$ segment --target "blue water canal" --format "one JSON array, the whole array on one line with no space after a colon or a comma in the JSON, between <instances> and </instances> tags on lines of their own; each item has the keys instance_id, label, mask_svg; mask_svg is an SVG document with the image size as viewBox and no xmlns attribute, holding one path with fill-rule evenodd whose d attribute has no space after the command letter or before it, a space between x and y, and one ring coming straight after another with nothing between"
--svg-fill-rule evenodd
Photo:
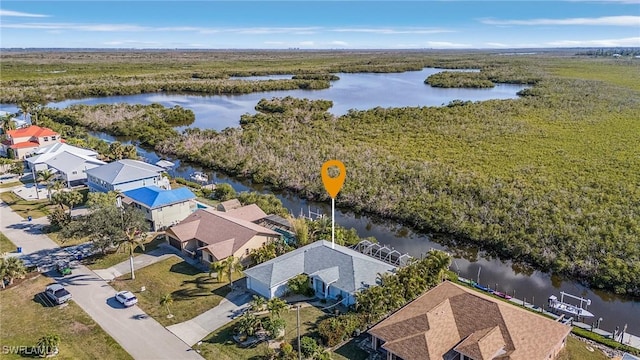
<instances>
[{"instance_id":1,"label":"blue water canal","mask_svg":"<svg viewBox=\"0 0 640 360\"><path fill-rule=\"evenodd\" d=\"M300 98L332 100L334 105L330 112L338 116L346 113L351 109L361 110L380 107L440 106L453 100L476 101L517 98L516 93L525 87L517 85L499 85L491 89L445 89L433 88L423 83L426 77L441 70L425 69L421 71L386 74L337 74L341 80L334 81L329 89L313 90L274 91L241 95L224 95L206 96L167 94L161 93L68 100L47 105L61 108L74 104L106 104L121 103L142 104L159 103L165 106L178 105L193 110L196 116L194 127L222 130L227 127L237 127L242 114L255 112L254 107L261 98L292 96ZM375 236L380 242L417 258L432 248L445 250L457 255L451 268L465 278L479 280L484 285L515 295L539 306L546 304L547 298L553 294L560 296L560 290L588 298L593 302L587 309L595 315L595 320L602 316L601 328L612 332L617 325L622 329L627 323L629 332L640 336L640 301L619 296L611 293L591 290L577 282L565 280L555 276L491 257L472 248L449 249L434 242L428 234L420 234L400 224L351 213L343 208L336 212L336 222L344 226L355 228L361 237ZM170 175L188 178L194 171L208 172L210 181L230 183L237 191L251 190L265 192L270 191L260 185L234 179L222 174L169 157L163 157L177 164ZM288 192L279 192L278 196L293 214L297 215L310 209L330 214L330 203L311 203ZM161 157L151 150L140 148L140 155L150 162L158 161ZM288 78L287 74L263 77L236 79L238 81ZM18 111L14 105L0 105L1 110ZM115 138L103 133L93 134L110 141Z\"/></svg>"}]
</instances>

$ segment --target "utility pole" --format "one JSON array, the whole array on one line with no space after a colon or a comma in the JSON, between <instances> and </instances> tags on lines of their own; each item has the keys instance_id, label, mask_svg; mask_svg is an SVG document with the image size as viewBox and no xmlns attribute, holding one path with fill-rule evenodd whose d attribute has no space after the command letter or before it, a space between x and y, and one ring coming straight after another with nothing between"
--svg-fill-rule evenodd
<instances>
[{"instance_id":1,"label":"utility pole","mask_svg":"<svg viewBox=\"0 0 640 360\"><path fill-rule=\"evenodd\" d=\"M300 360L302 359L301 352L300 333L300 306L298 303L297 308L297 339L298 355L298 359Z\"/></svg>"}]
</instances>

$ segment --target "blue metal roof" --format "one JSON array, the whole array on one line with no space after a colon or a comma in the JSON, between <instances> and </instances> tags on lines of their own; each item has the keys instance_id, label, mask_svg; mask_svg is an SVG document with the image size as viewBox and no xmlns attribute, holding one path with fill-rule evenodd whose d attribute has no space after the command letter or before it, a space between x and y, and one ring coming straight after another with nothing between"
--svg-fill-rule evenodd
<instances>
[{"instance_id":1,"label":"blue metal roof","mask_svg":"<svg viewBox=\"0 0 640 360\"><path fill-rule=\"evenodd\" d=\"M189 189L185 187L169 190L162 189L154 185L131 190L124 192L124 195L145 206L152 209L193 199L196 197Z\"/></svg>"}]
</instances>

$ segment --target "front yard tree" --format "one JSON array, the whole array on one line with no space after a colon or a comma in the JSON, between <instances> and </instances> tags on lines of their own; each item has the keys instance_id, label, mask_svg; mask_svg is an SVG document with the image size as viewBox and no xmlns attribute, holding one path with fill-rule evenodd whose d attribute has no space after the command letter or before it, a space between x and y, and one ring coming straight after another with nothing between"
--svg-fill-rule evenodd
<instances>
[{"instance_id":1,"label":"front yard tree","mask_svg":"<svg viewBox=\"0 0 640 360\"><path fill-rule=\"evenodd\" d=\"M275 317L280 318L280 316L281 312L287 308L287 303L283 300L277 297L275 297L269 300L268 299L266 306L272 317Z\"/></svg>"},{"instance_id":2,"label":"front yard tree","mask_svg":"<svg viewBox=\"0 0 640 360\"><path fill-rule=\"evenodd\" d=\"M232 277L234 273L242 271L243 267L238 258L237 258L232 255L221 261L225 272L229 279L229 286L233 289L233 281Z\"/></svg>"},{"instance_id":3,"label":"front yard tree","mask_svg":"<svg viewBox=\"0 0 640 360\"><path fill-rule=\"evenodd\" d=\"M218 282L222 281L224 269L224 265L221 261L217 261L210 264L209 276L211 277L213 273L216 273L216 281Z\"/></svg>"},{"instance_id":4,"label":"front yard tree","mask_svg":"<svg viewBox=\"0 0 640 360\"><path fill-rule=\"evenodd\" d=\"M125 207L121 212L121 222L122 236L119 241L120 245L124 245L128 248L131 272L131 280L135 279L134 266L133 258L135 249L139 247L144 251L144 240L146 236L145 230L149 228L148 227L144 214L140 211L131 207Z\"/></svg>"},{"instance_id":5,"label":"front yard tree","mask_svg":"<svg viewBox=\"0 0 640 360\"><path fill-rule=\"evenodd\" d=\"M27 272L26 268L24 264L23 260L16 257L9 257L0 259L0 266L3 277L2 282L4 288L4 278L8 278L8 284L12 285L15 279L24 277Z\"/></svg>"},{"instance_id":6,"label":"front yard tree","mask_svg":"<svg viewBox=\"0 0 640 360\"><path fill-rule=\"evenodd\" d=\"M165 306L167 310L168 313L167 318L172 318L173 316L170 311L170 307L173 303L173 299L171 293L167 293L161 298L160 303L161 306Z\"/></svg>"},{"instance_id":7,"label":"front yard tree","mask_svg":"<svg viewBox=\"0 0 640 360\"><path fill-rule=\"evenodd\" d=\"M83 195L77 191L60 191L53 194L51 198L52 202L60 206L60 208L64 210L64 206L66 205L69 211L69 215L71 215L71 212L74 206L82 202L83 198Z\"/></svg>"},{"instance_id":8,"label":"front yard tree","mask_svg":"<svg viewBox=\"0 0 640 360\"><path fill-rule=\"evenodd\" d=\"M42 357L47 357L58 354L58 349L60 341L60 337L56 334L49 334L41 337L38 341L36 346L40 351Z\"/></svg>"},{"instance_id":9,"label":"front yard tree","mask_svg":"<svg viewBox=\"0 0 640 360\"><path fill-rule=\"evenodd\" d=\"M48 170L41 170L37 172L36 181L36 191L38 199L39 199L38 183L39 184L43 184L47 187L48 193L48 199L51 200L51 193L50 189L48 185L55 175L54 173L47 169Z\"/></svg>"}]
</instances>

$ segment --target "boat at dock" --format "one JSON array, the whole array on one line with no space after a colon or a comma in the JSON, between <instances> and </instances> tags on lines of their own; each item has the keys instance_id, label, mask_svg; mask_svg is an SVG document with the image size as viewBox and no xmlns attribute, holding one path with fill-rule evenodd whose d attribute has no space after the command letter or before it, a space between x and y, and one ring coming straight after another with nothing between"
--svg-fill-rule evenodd
<instances>
[{"instance_id":1,"label":"boat at dock","mask_svg":"<svg viewBox=\"0 0 640 360\"><path fill-rule=\"evenodd\" d=\"M552 309L580 317L592 317L595 315L582 307L583 302L587 306L591 304L591 300L569 294L570 293L561 292L561 297L559 300L555 295L551 295L548 299L549 307ZM564 302L564 297L566 296L580 301L580 305L577 306Z\"/></svg>"},{"instance_id":2,"label":"boat at dock","mask_svg":"<svg viewBox=\"0 0 640 360\"><path fill-rule=\"evenodd\" d=\"M208 182L208 177L205 173L197 171L190 175L190 179L197 182Z\"/></svg>"},{"instance_id":3,"label":"boat at dock","mask_svg":"<svg viewBox=\"0 0 640 360\"><path fill-rule=\"evenodd\" d=\"M507 300L512 299L512 296L509 295L505 293L498 291L494 291L496 290L492 291L493 295L500 297Z\"/></svg>"},{"instance_id":4,"label":"boat at dock","mask_svg":"<svg viewBox=\"0 0 640 360\"><path fill-rule=\"evenodd\" d=\"M478 283L474 283L473 286L478 289L483 290L483 291L491 293L493 291L488 287L486 287Z\"/></svg>"}]
</instances>

